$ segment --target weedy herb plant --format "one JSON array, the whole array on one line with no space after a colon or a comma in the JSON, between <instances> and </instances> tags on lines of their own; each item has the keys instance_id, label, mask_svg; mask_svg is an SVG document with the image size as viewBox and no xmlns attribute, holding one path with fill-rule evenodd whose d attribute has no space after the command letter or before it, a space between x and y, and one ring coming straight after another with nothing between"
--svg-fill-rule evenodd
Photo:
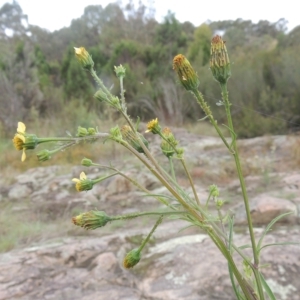
<instances>
[{"instance_id":1,"label":"weedy herb plant","mask_svg":"<svg viewBox=\"0 0 300 300\"><path fill-rule=\"evenodd\" d=\"M186 221L190 225L201 228L208 235L227 261L230 279L237 299L276 299L263 276L261 270L260 256L262 249L268 246L263 244L263 239L275 222L288 214L283 214L274 219L265 229L258 240L255 239L246 188L242 171L233 123L230 110L231 105L227 88L227 82L231 75L230 63L225 43L220 36L215 36L211 42L210 68L213 76L220 86L222 98L216 105L224 106L228 122L227 128L230 133L231 139L225 138L203 96L198 89L200 81L197 74L188 61L181 53L173 58L173 68L177 75L182 86L193 95L228 150L233 156L241 188L246 213L250 239L250 244L239 247L234 244L233 233L234 219L230 214L222 215L221 210L224 203L219 197L218 186L210 185L208 199L199 199L192 178L186 165L183 148L179 147L179 142L169 128L162 128L157 117L147 123L147 132L159 135L161 142L161 150L169 164L170 173L166 171L151 153L147 139L138 130L138 126L128 114L123 83L126 73L125 68L121 65L115 68L115 72L120 82L120 98L112 94L95 72L93 59L84 47L75 48L75 55L82 67L90 73L100 88L94 96L97 100L109 106L118 112L123 117L126 124L120 127L118 125L110 129L108 133L99 132L94 128L88 128L78 127L76 136L44 138L40 138L33 134L27 133L25 125L20 121L13 142L17 150L23 150L22 161L26 159L25 151L35 149L40 143L57 142L58 146L51 150L44 149L36 154L39 161L49 160L55 153L82 142L95 142L99 140L105 141L110 140L123 146L147 168L172 195L154 195L137 181L111 165L100 165L87 158L82 159L82 165L87 167L94 166L108 170L109 175L95 179L90 179L83 171L78 178L74 178L75 186L78 192L91 190L94 185L113 176L122 176L140 189L145 195L156 198L159 203L164 205L165 210L150 211L114 216L109 216L103 211L94 210L82 213L72 219L74 224L88 230L105 226L108 222L136 218L151 215L157 217L157 221L148 235L139 247L128 252L124 259L124 268L133 268L142 258L142 251L153 233L163 220L163 218L171 217ZM192 195L183 187L178 184L173 163L181 163L192 190ZM243 266L238 266L233 256L235 252L243 258ZM252 248L252 259L243 252L245 248ZM215 211L209 211L209 201L215 201Z\"/></svg>"}]
</instances>

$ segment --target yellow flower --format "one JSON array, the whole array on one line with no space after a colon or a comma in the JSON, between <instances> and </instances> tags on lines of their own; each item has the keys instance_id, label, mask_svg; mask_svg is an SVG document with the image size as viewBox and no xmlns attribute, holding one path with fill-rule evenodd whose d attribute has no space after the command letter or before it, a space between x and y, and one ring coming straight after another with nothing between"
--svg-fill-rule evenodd
<instances>
[{"instance_id":1,"label":"yellow flower","mask_svg":"<svg viewBox=\"0 0 300 300\"><path fill-rule=\"evenodd\" d=\"M78 60L85 69L91 69L94 65L94 63L91 56L90 55L86 50L84 47L82 47L78 48L74 47L75 53L75 55Z\"/></svg>"},{"instance_id":2,"label":"yellow flower","mask_svg":"<svg viewBox=\"0 0 300 300\"><path fill-rule=\"evenodd\" d=\"M174 57L173 62L173 68L177 74L181 83L187 91L192 91L198 88L199 82L198 76L192 67L190 63L183 54L179 54Z\"/></svg>"},{"instance_id":3,"label":"yellow flower","mask_svg":"<svg viewBox=\"0 0 300 300\"><path fill-rule=\"evenodd\" d=\"M21 159L22 162L25 161L26 157L25 149L26 151L25 143L26 139L25 138L25 133L26 127L24 123L20 122L18 122L17 134L15 134L13 141L14 145L17 150L23 150L22 156Z\"/></svg>"},{"instance_id":4,"label":"yellow flower","mask_svg":"<svg viewBox=\"0 0 300 300\"><path fill-rule=\"evenodd\" d=\"M93 184L94 184L92 180L87 178L86 174L83 172L80 173L80 178L73 178L72 181L76 183L75 187L78 192L90 190L93 188Z\"/></svg>"},{"instance_id":5,"label":"yellow flower","mask_svg":"<svg viewBox=\"0 0 300 300\"><path fill-rule=\"evenodd\" d=\"M154 119L148 122L147 127L146 133L149 132L153 132L151 133L156 134L160 132L161 130L161 128L159 124L158 123L158 119L156 119L158 118Z\"/></svg>"}]
</instances>

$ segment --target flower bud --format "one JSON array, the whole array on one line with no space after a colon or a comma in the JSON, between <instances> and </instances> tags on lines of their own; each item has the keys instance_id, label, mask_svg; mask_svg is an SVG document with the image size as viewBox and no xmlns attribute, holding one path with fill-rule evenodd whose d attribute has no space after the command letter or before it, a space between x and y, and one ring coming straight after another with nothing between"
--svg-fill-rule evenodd
<instances>
[{"instance_id":1,"label":"flower bud","mask_svg":"<svg viewBox=\"0 0 300 300\"><path fill-rule=\"evenodd\" d=\"M38 159L38 161L46 161L50 159L51 157L51 152L49 150L45 149L41 151L36 154Z\"/></svg>"},{"instance_id":2,"label":"flower bud","mask_svg":"<svg viewBox=\"0 0 300 300\"><path fill-rule=\"evenodd\" d=\"M118 78L122 77L123 79L125 76L125 74L126 68L121 65L117 67L115 65L114 69L116 74Z\"/></svg>"},{"instance_id":3,"label":"flower bud","mask_svg":"<svg viewBox=\"0 0 300 300\"><path fill-rule=\"evenodd\" d=\"M93 230L97 228L105 226L112 219L103 211L89 211L72 218L72 222L76 225L86 229L89 230L89 229Z\"/></svg>"},{"instance_id":4,"label":"flower bud","mask_svg":"<svg viewBox=\"0 0 300 300\"><path fill-rule=\"evenodd\" d=\"M91 160L87 158L83 158L81 162L81 165L88 167L92 166L93 163L92 160Z\"/></svg>"},{"instance_id":5,"label":"flower bud","mask_svg":"<svg viewBox=\"0 0 300 300\"><path fill-rule=\"evenodd\" d=\"M95 135L97 131L96 130L95 128L88 128L87 131L88 131L88 135Z\"/></svg>"},{"instance_id":6,"label":"flower bud","mask_svg":"<svg viewBox=\"0 0 300 300\"><path fill-rule=\"evenodd\" d=\"M184 55L180 54L179 54L173 58L173 68L176 72L182 85L183 85L186 90L191 91L197 90L199 85L199 80L197 75L190 63L185 57Z\"/></svg>"},{"instance_id":7,"label":"flower bud","mask_svg":"<svg viewBox=\"0 0 300 300\"><path fill-rule=\"evenodd\" d=\"M94 95L94 96L98 101L103 102L109 102L109 100L107 94L101 89L99 89Z\"/></svg>"},{"instance_id":8,"label":"flower bud","mask_svg":"<svg viewBox=\"0 0 300 300\"><path fill-rule=\"evenodd\" d=\"M166 127L166 128L163 129L162 134L165 139L162 140L161 144L161 148L164 155L168 157L172 157L174 154L176 150L175 150L178 143L170 129Z\"/></svg>"},{"instance_id":9,"label":"flower bud","mask_svg":"<svg viewBox=\"0 0 300 300\"><path fill-rule=\"evenodd\" d=\"M77 59L83 67L85 69L90 70L93 68L94 64L94 63L91 56L90 55L86 50L84 47L82 47L78 48L74 47L75 53L75 55Z\"/></svg>"},{"instance_id":10,"label":"flower bud","mask_svg":"<svg viewBox=\"0 0 300 300\"><path fill-rule=\"evenodd\" d=\"M225 84L230 77L231 76L231 72L230 63L225 43L220 36L217 35L212 39L211 44L210 69L215 79L221 84Z\"/></svg>"},{"instance_id":11,"label":"flower bud","mask_svg":"<svg viewBox=\"0 0 300 300\"><path fill-rule=\"evenodd\" d=\"M125 125L121 127L121 132L124 139L126 141L136 150L140 153L144 153L144 151L141 145L140 144L139 137L144 144L148 149L149 142L145 139L143 135L138 132L136 134L134 133L129 125Z\"/></svg>"},{"instance_id":12,"label":"flower bud","mask_svg":"<svg viewBox=\"0 0 300 300\"><path fill-rule=\"evenodd\" d=\"M86 128L79 126L78 127L76 136L81 137L83 137L89 135L88 130Z\"/></svg>"},{"instance_id":13,"label":"flower bud","mask_svg":"<svg viewBox=\"0 0 300 300\"><path fill-rule=\"evenodd\" d=\"M138 249L134 249L127 253L123 261L123 266L128 269L133 267L140 261L141 255L140 250Z\"/></svg>"}]
</instances>

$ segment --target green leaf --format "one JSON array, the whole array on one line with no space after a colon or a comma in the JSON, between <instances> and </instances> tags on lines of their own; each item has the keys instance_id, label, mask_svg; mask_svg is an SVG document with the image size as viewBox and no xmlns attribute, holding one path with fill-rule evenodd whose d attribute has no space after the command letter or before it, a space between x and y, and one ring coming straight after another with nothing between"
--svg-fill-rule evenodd
<instances>
[{"instance_id":1,"label":"green leaf","mask_svg":"<svg viewBox=\"0 0 300 300\"><path fill-rule=\"evenodd\" d=\"M245 245L239 246L238 248L242 250L242 249L251 248L253 247L249 244L247 244Z\"/></svg>"},{"instance_id":2,"label":"green leaf","mask_svg":"<svg viewBox=\"0 0 300 300\"><path fill-rule=\"evenodd\" d=\"M295 213L293 212L286 212L288 213L284 213L278 216L271 221L267 226L263 232L261 238L260 238L258 243L257 246L258 253L259 253L261 249L261 245L266 234L270 231L272 226L279 220L286 216Z\"/></svg>"},{"instance_id":3,"label":"green leaf","mask_svg":"<svg viewBox=\"0 0 300 300\"><path fill-rule=\"evenodd\" d=\"M232 216L232 218L228 217L229 228L229 232L228 247L230 254L232 254L232 246L233 232L233 228L234 220ZM243 299L240 294L240 293L237 288L234 279L234 275L231 267L229 263L228 264L228 268L231 282L232 286L233 289L237 299Z\"/></svg>"},{"instance_id":4,"label":"green leaf","mask_svg":"<svg viewBox=\"0 0 300 300\"><path fill-rule=\"evenodd\" d=\"M299 245L300 243L300 242L279 242L277 243L267 244L260 248L259 251L260 251L264 248L272 246L280 245L284 246L289 245Z\"/></svg>"},{"instance_id":5,"label":"green leaf","mask_svg":"<svg viewBox=\"0 0 300 300\"><path fill-rule=\"evenodd\" d=\"M276 298L273 293L271 289L265 280L262 274L262 273L259 272L259 273L263 287L266 292L268 296L271 300L276 300Z\"/></svg>"}]
</instances>

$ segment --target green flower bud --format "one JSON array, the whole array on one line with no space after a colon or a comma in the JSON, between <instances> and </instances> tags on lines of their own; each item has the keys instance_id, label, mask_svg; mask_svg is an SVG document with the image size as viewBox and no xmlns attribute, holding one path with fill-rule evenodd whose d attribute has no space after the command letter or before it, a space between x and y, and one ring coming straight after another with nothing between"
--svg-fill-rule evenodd
<instances>
[{"instance_id":1,"label":"green flower bud","mask_svg":"<svg viewBox=\"0 0 300 300\"><path fill-rule=\"evenodd\" d=\"M114 69L116 74L118 78L123 77L124 79L125 75L126 68L121 65L117 67L115 65Z\"/></svg>"},{"instance_id":2,"label":"green flower bud","mask_svg":"<svg viewBox=\"0 0 300 300\"><path fill-rule=\"evenodd\" d=\"M81 165L88 167L92 166L93 163L92 160L91 160L87 158L83 158L81 162Z\"/></svg>"},{"instance_id":3,"label":"green flower bud","mask_svg":"<svg viewBox=\"0 0 300 300\"><path fill-rule=\"evenodd\" d=\"M174 155L176 147L178 143L170 129L166 127L166 128L163 129L162 134L165 138L165 140L163 139L161 143L161 148L164 155L168 157L172 157Z\"/></svg>"},{"instance_id":4,"label":"green flower bud","mask_svg":"<svg viewBox=\"0 0 300 300\"><path fill-rule=\"evenodd\" d=\"M38 161L46 161L50 159L51 157L51 151L50 151L46 149L45 149L41 151L36 154L38 159Z\"/></svg>"},{"instance_id":5,"label":"green flower bud","mask_svg":"<svg viewBox=\"0 0 300 300\"><path fill-rule=\"evenodd\" d=\"M226 47L225 43L220 36L217 35L212 39L211 44L210 68L215 79L221 84L225 84L230 77L231 75L231 71L229 58Z\"/></svg>"},{"instance_id":6,"label":"green flower bud","mask_svg":"<svg viewBox=\"0 0 300 300\"><path fill-rule=\"evenodd\" d=\"M83 137L89 135L89 133L87 129L83 127L79 126L78 127L76 136L81 137Z\"/></svg>"},{"instance_id":7,"label":"green flower bud","mask_svg":"<svg viewBox=\"0 0 300 300\"><path fill-rule=\"evenodd\" d=\"M127 253L123 261L123 266L128 269L133 267L139 262L141 257L141 253L140 253L139 249L134 249Z\"/></svg>"},{"instance_id":8,"label":"green flower bud","mask_svg":"<svg viewBox=\"0 0 300 300\"><path fill-rule=\"evenodd\" d=\"M72 222L76 225L84 228L88 230L90 229L93 230L97 228L105 226L112 219L103 211L89 211L72 218Z\"/></svg>"},{"instance_id":9,"label":"green flower bud","mask_svg":"<svg viewBox=\"0 0 300 300\"><path fill-rule=\"evenodd\" d=\"M121 133L125 141L126 141L136 150L140 153L144 153L144 151L140 144L140 142L138 138L139 137L147 148L148 148L149 142L145 139L143 135L137 132L136 134L134 133L129 125L125 125L121 127Z\"/></svg>"},{"instance_id":10,"label":"green flower bud","mask_svg":"<svg viewBox=\"0 0 300 300\"><path fill-rule=\"evenodd\" d=\"M190 63L185 57L184 55L180 54L179 54L173 58L173 68L177 74L182 85L183 85L186 90L191 91L197 90L199 85L199 80L197 75Z\"/></svg>"}]
</instances>

